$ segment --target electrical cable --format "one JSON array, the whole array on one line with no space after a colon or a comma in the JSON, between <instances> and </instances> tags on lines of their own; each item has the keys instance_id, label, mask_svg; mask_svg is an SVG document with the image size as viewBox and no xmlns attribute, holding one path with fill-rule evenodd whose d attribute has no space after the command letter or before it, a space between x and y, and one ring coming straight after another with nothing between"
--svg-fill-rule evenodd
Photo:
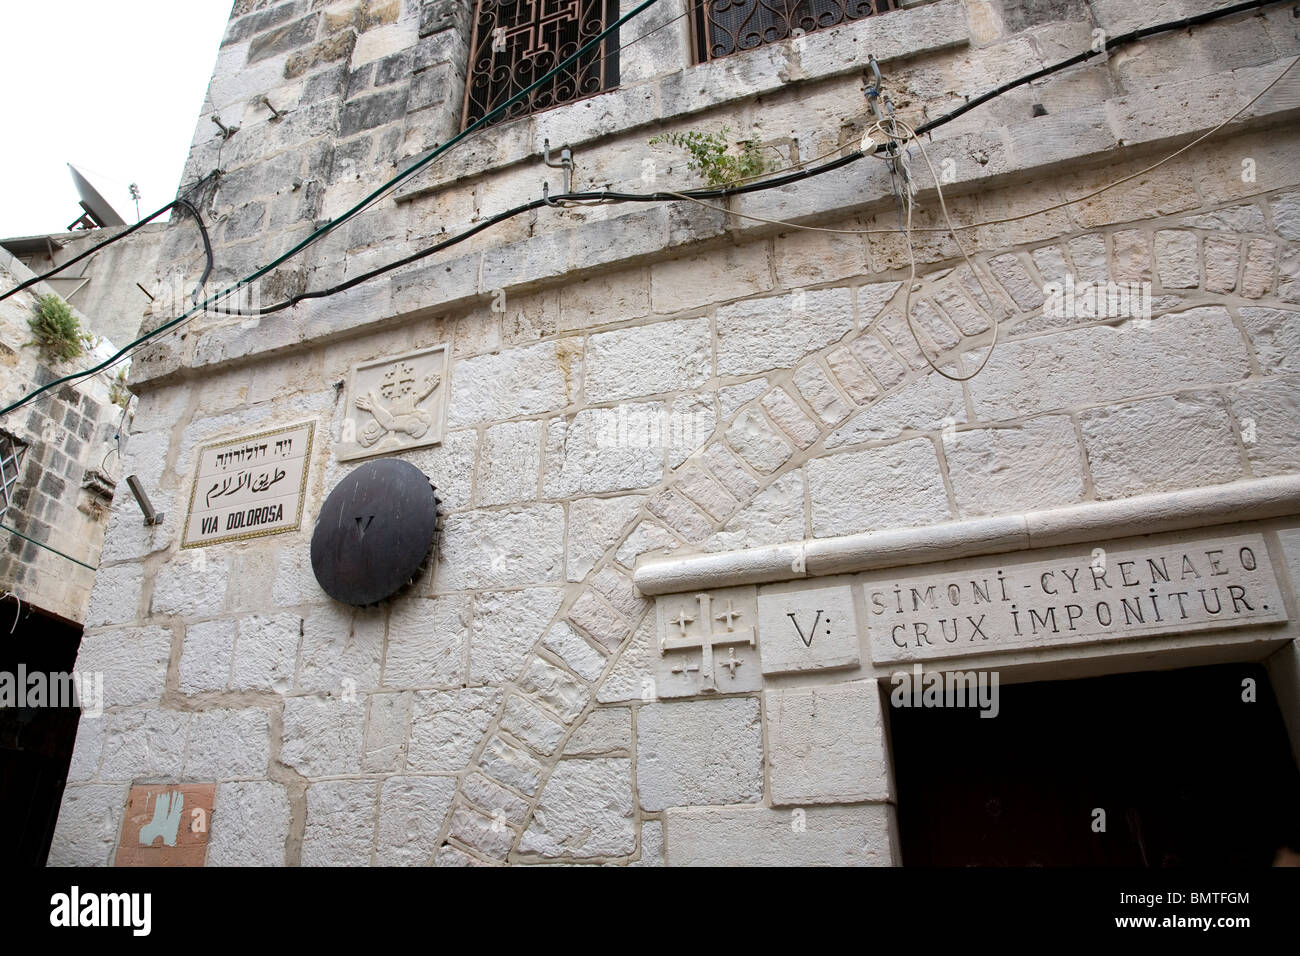
<instances>
[{"instance_id":1,"label":"electrical cable","mask_svg":"<svg viewBox=\"0 0 1300 956\"><path fill-rule=\"evenodd\" d=\"M120 361L130 352L192 317L195 313L261 277L336 226L347 220L407 179L522 96L526 96L553 73L565 67L612 31L658 1L647 0L609 27L562 64L385 184L331 223L326 224L276 260L185 313L145 334L99 365L48 383L0 410L2 416L55 386L94 374ZM1108 39L1100 50L1090 50L1007 83L915 129L918 137L960 116L971 109L1011 89L1086 60L1110 49L1161 32L1197 25L1278 2L1274 0L1250 0L1233 6L1160 24ZM684 198L696 201L706 198L722 198L782 186L841 168L861 159L866 154L861 149L814 169L801 169L773 179L737 186L693 191L689 194L663 192L640 194L602 192L570 194L553 199L635 201L660 201ZM548 204L545 200L536 200L480 223L465 233L331 289L296 297L296 301L333 294L443 249L513 215ZM729 214L785 226L829 232L887 233L893 230L831 230L741 214L719 207L712 207ZM288 308L293 302L287 301L257 312L263 314ZM873 152L878 154L886 144L879 144ZM924 231L949 231L937 228Z\"/></svg>"},{"instance_id":2,"label":"electrical cable","mask_svg":"<svg viewBox=\"0 0 1300 956\"><path fill-rule=\"evenodd\" d=\"M0 301L4 300L50 278L118 241L125 238L165 213L179 206L185 206L194 211L192 206L185 197L174 200L138 222L110 238L93 246L64 263L45 273L36 276L1 294ZM209 257L209 273L211 268L211 246L200 218L200 228L204 230L204 238ZM210 173L194 185L192 192L202 186L214 173Z\"/></svg>"},{"instance_id":3,"label":"electrical cable","mask_svg":"<svg viewBox=\"0 0 1300 956\"><path fill-rule=\"evenodd\" d=\"M10 532L31 543L92 571L96 571L97 568L71 556L42 542L36 540L6 524L0 522L0 529Z\"/></svg>"},{"instance_id":4,"label":"electrical cable","mask_svg":"<svg viewBox=\"0 0 1300 956\"><path fill-rule=\"evenodd\" d=\"M134 349L148 340L166 332L229 295L264 276L334 229L346 222L413 176L419 171L505 111L514 103L529 96L554 76L594 48L618 28L660 1L644 0L640 4L604 29L567 58L546 73L403 171L336 218L317 229L280 256L233 285L195 305L181 315L165 322L121 349L111 357L91 368L64 376L38 387L0 410L0 416L7 414L43 393L63 384L98 373L116 364Z\"/></svg>"}]
</instances>

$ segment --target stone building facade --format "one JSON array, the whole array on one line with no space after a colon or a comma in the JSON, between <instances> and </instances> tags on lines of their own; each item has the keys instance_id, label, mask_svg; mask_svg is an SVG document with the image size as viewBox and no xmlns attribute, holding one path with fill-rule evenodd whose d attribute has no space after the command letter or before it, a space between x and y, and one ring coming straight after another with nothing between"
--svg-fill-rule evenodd
<instances>
[{"instance_id":1,"label":"stone building facade","mask_svg":"<svg viewBox=\"0 0 1300 956\"><path fill-rule=\"evenodd\" d=\"M211 787L207 865L903 863L889 698L895 673L997 671L1005 685L1231 662L1263 663L1294 742L1300 741L1300 607L1300 156L1294 71L1253 102L1300 54L1300 24L1289 3L1158 34L1002 94L936 129L912 152L915 339L902 318L910 256L888 164L870 157L801 182L713 201L544 206L349 290L264 316L204 316L157 340L132 365L139 405L126 455L167 520L145 529L131 500L116 499L82 650L105 668L106 719L81 726L50 862L109 865L134 838L127 806L133 787ZM574 188L645 192L699 187L680 153L646 145L656 133L731 128L790 166L852 151L872 124L867 54L877 57L898 116L914 127L1004 83L1126 31L1225 6L1211 2L934 0L696 64L684 5L662 0L620 31L618 88L481 130L265 277L260 304L341 283L455 235L564 181L539 158L544 143L572 148ZM202 203L214 239L218 289L252 273L339 216L460 129L473 16L464 0L238 0L200 119L184 181L222 171ZM349 608L324 595L309 559L313 523L331 489L365 463L366 450L413 463L436 485L444 521L435 559L409 590L374 608ZM208 451L311 425L296 529L197 547L188 519ZM356 383L390 374L433 382L430 432L373 432ZM191 223L177 221L163 239L159 273L197 277L203 257ZM1101 314L1078 305L1083 285L1134 282L1150 313ZM945 226L934 178L978 271L980 285ZM995 589L1010 581L1031 595L1018 618ZM1198 590L1222 571L1219 618ZM1089 600L1057 597L1082 573ZM1214 136L1150 168L1239 112Z\"/></svg>"}]
</instances>

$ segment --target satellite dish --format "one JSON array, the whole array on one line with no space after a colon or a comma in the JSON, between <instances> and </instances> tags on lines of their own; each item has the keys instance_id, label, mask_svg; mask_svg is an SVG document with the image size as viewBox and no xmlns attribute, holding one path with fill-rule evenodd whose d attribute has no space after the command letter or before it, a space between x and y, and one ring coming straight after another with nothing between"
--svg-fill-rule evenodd
<instances>
[{"instance_id":1,"label":"satellite dish","mask_svg":"<svg viewBox=\"0 0 1300 956\"><path fill-rule=\"evenodd\" d=\"M83 215L68 227L70 231L78 227L87 228L125 226L126 222L112 206L75 166L67 164L80 197L80 205L84 211Z\"/></svg>"}]
</instances>

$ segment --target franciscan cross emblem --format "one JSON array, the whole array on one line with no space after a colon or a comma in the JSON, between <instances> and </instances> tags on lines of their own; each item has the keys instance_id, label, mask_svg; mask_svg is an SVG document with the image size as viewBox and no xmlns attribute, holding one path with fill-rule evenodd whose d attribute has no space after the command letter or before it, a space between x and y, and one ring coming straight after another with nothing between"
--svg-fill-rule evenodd
<instances>
[{"instance_id":1,"label":"franciscan cross emblem","mask_svg":"<svg viewBox=\"0 0 1300 956\"><path fill-rule=\"evenodd\" d=\"M746 644L753 648L757 644L753 626L737 628L734 621L742 615L740 611L735 610L732 602L728 601L726 611L715 616L711 611L711 598L707 593L695 596L699 606L698 620L708 629L714 620L726 622L726 631L713 631L703 634L689 634L685 625L697 619L687 616L684 609L668 622L677 625L681 632L680 637L662 637L660 645L661 653L676 650L692 650L699 647L702 656L699 670L701 678L701 690L706 692L718 690L714 667L714 647L729 647L729 659L719 662L719 666L728 668L733 680L736 668L744 663L735 656L735 646ZM698 670L694 666L672 668L672 674Z\"/></svg>"}]
</instances>

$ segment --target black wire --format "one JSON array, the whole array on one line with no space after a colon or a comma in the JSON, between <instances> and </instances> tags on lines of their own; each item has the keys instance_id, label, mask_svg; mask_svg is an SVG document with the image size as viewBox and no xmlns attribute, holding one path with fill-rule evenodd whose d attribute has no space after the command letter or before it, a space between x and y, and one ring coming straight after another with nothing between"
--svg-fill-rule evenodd
<instances>
[{"instance_id":1,"label":"black wire","mask_svg":"<svg viewBox=\"0 0 1300 956\"><path fill-rule=\"evenodd\" d=\"M178 200L175 204L187 210L194 218L199 228L203 243L206 258L205 267L194 294L194 305L199 303L202 290L205 286L214 268L214 257L209 235L207 228L199 211L188 199L183 198Z\"/></svg>"},{"instance_id":2,"label":"black wire","mask_svg":"<svg viewBox=\"0 0 1300 956\"><path fill-rule=\"evenodd\" d=\"M284 310L306 299L323 298L340 293L393 270L420 260L464 241L490 227L524 212L552 204L557 200L597 200L639 202L679 201L682 196L698 199L723 198L780 187L842 168L860 160L867 154L860 149L818 167L801 169L772 179L736 186L671 193L636 194L606 191L568 194L547 200L538 199L498 214L451 238L327 289L302 293L267 308L246 312L232 311L236 314L265 315ZM1099 55L1100 50L1090 49L1081 53L997 87L916 128L917 135L929 132L954 120L970 110L1014 88L1055 73ZM1233 6L1151 26L1108 39L1104 46L1105 51L1164 31L1187 28L1276 3L1281 0L1247 0ZM143 347L151 339L171 329L177 320L172 320L147 333L121 350L104 363L60 380L71 381L85 377L110 366L130 352ZM39 389L4 409L10 412L26 403L43 389ZM873 154L888 150L888 142L876 145Z\"/></svg>"},{"instance_id":3,"label":"black wire","mask_svg":"<svg viewBox=\"0 0 1300 956\"><path fill-rule=\"evenodd\" d=\"M104 248L125 238L155 219L182 204L188 207L198 220L203 231L208 255L210 273L212 256L210 244L207 240L206 230L197 212L184 197L174 200L120 233L92 247L66 262L43 274L35 276L12 289L0 295L0 302L54 276L73 265L95 254ZM214 174L210 173L198 182L194 187L195 191Z\"/></svg>"},{"instance_id":4,"label":"black wire","mask_svg":"<svg viewBox=\"0 0 1300 956\"><path fill-rule=\"evenodd\" d=\"M850 165L866 156L862 150L855 151L819 167L801 169L782 176L742 185L668 193L637 194L606 191L565 194L550 198L554 201L577 200L601 200L619 202L653 202L678 200L683 196L698 199L719 199L784 186ZM388 272L413 263L457 244L502 221L551 203L538 199L498 214L458 235L330 288L299 294L277 304L245 314L266 315L287 309L306 299L323 298L345 291ZM915 132L920 135L953 121L970 110L1011 90L1083 62L1100 54L1101 50L1090 49L1057 63L1003 84L916 128ZM1104 46L1105 51L1157 33L1193 26L1278 2L1280 0L1247 0L1233 6L1133 31L1107 40ZM875 146L874 153L886 152L890 147L889 142ZM899 199L895 183L895 199Z\"/></svg>"}]
</instances>

